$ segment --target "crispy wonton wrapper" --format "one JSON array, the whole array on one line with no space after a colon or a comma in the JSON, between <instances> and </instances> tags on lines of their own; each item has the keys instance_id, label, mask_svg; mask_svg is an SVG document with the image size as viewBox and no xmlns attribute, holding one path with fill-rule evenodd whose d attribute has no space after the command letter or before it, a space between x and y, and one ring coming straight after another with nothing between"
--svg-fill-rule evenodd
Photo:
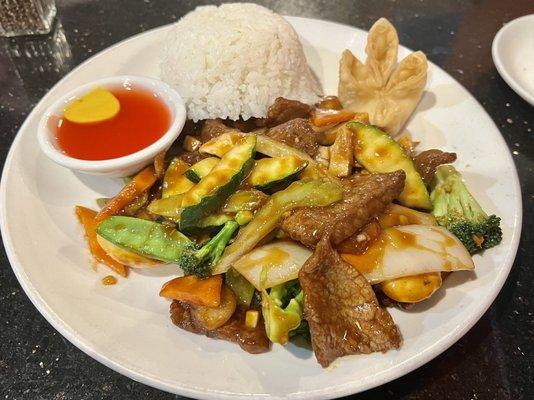
<instances>
[{"instance_id":1,"label":"crispy wonton wrapper","mask_svg":"<svg viewBox=\"0 0 534 400\"><path fill-rule=\"evenodd\" d=\"M343 52L340 62L338 96L344 107L355 112L365 112L369 114L371 124L378 126L393 136L398 133L414 110L420 100L426 84L428 64L425 54L420 51L410 54L396 67L399 41L396 30L386 18L380 18L369 31L366 49L367 58L364 64L353 55L351 51L347 49Z\"/></svg>"}]
</instances>

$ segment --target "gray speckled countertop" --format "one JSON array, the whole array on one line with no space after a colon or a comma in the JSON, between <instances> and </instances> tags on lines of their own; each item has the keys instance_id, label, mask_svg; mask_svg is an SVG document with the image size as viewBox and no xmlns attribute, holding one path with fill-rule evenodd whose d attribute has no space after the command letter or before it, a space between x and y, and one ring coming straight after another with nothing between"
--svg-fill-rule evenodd
<instances>
[{"instance_id":1,"label":"gray speckled countertop","mask_svg":"<svg viewBox=\"0 0 534 400\"><path fill-rule=\"evenodd\" d=\"M497 1L491 0L439 1L419 0L334 1L328 0L267 0L258 2L280 13L333 20L366 29L379 17L385 16L397 27L402 45L425 51L429 59L443 68L466 87L481 103L500 129L510 149L519 172L523 194L524 213L522 238L515 264L502 291L493 305L467 335L443 354L412 373L383 386L353 397L359 399L534 399L533 379L534 371L533 245L534 189L534 109L513 92L499 76L491 60L491 41L503 23L534 11L534 2L530 0ZM101 50L136 33L175 21L197 5L211 3L205 1L143 0L58 0L58 26L52 35L36 38L0 39L0 151L2 164L19 127L28 113L48 89L79 63ZM33 307L15 278L2 247L0 258L0 399L170 399L179 397L148 387L122 376L91 359L59 335ZM20 49L31 49L35 54L30 61Z\"/></svg>"}]
</instances>

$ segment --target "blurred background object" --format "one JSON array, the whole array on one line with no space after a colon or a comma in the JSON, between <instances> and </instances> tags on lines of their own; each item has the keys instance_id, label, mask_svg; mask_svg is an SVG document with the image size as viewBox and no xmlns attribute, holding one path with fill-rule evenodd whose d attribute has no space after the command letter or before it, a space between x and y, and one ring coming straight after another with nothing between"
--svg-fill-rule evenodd
<instances>
[{"instance_id":1,"label":"blurred background object","mask_svg":"<svg viewBox=\"0 0 534 400\"><path fill-rule=\"evenodd\" d=\"M10 37L15 36L41 34L46 34L51 31L56 13L55 0L0 0L0 36Z\"/></svg>"}]
</instances>

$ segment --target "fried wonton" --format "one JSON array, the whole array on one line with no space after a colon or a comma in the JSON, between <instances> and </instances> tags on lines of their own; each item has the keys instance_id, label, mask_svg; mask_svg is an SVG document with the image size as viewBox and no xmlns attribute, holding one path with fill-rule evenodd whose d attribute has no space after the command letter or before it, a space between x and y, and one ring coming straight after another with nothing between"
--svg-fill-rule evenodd
<instances>
[{"instance_id":1,"label":"fried wonton","mask_svg":"<svg viewBox=\"0 0 534 400\"><path fill-rule=\"evenodd\" d=\"M426 84L428 64L425 54L421 50L411 54L402 60L396 69L398 48L399 43L397 33L392 24L386 18L381 18L371 28L368 35L366 50L367 57L364 64L359 60L347 49L343 52L340 62L338 96L344 107L355 112L365 112L369 114L371 124L378 126L393 136L398 133L414 110L420 100Z\"/></svg>"}]
</instances>

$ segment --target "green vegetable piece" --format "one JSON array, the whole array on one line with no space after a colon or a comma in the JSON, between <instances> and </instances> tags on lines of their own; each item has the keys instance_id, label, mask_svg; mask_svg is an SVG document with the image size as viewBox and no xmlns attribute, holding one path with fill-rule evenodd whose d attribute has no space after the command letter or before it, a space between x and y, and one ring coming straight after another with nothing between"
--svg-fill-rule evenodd
<instances>
[{"instance_id":1,"label":"green vegetable piece","mask_svg":"<svg viewBox=\"0 0 534 400\"><path fill-rule=\"evenodd\" d=\"M262 291L262 312L264 319L266 332L268 337L272 342L284 345L288 342L290 336L290 332L299 328L304 317L303 313L304 303L304 296L303 292L295 281L273 287L268 293L264 288Z\"/></svg>"},{"instance_id":2,"label":"green vegetable piece","mask_svg":"<svg viewBox=\"0 0 534 400\"><path fill-rule=\"evenodd\" d=\"M181 214L180 223L180 229L184 230L197 224L199 220L221 208L231 194L235 192L237 188L249 172L252 166L255 153L256 135L247 135L242 141L227 152L211 172L200 180L201 181L185 194L182 203L183 210Z\"/></svg>"},{"instance_id":3,"label":"green vegetable piece","mask_svg":"<svg viewBox=\"0 0 534 400\"><path fill-rule=\"evenodd\" d=\"M406 174L405 187L398 200L403 205L414 208L427 209L432 209L432 204L428 192L421 177L415 168L412 160L405 152L401 146L386 133L376 127L371 125L367 125L357 122L350 122L346 126L355 133L355 155L358 163L370 172L383 173L391 172L402 169Z\"/></svg>"},{"instance_id":4,"label":"green vegetable piece","mask_svg":"<svg viewBox=\"0 0 534 400\"><path fill-rule=\"evenodd\" d=\"M249 307L251 303L254 294L255 288L238 272L234 268L230 268L225 275L225 281L227 285L231 288L236 296L239 305Z\"/></svg>"},{"instance_id":5,"label":"green vegetable piece","mask_svg":"<svg viewBox=\"0 0 534 400\"><path fill-rule=\"evenodd\" d=\"M272 195L262 208L257 211L252 221L241 229L238 237L227 249L219 264L215 266L214 273L223 273L242 256L250 251L266 236L276 228L280 219L284 213L298 207L315 207L328 205L342 199L343 195L341 187L335 183L325 180L319 179L310 181L301 180L294 182L287 188Z\"/></svg>"},{"instance_id":6,"label":"green vegetable piece","mask_svg":"<svg viewBox=\"0 0 534 400\"><path fill-rule=\"evenodd\" d=\"M189 165L176 156L171 162L164 175L162 190L162 198L166 198L175 195L182 194L188 191L194 186L194 182L191 182L188 178L184 176L185 171L189 168Z\"/></svg>"},{"instance_id":7,"label":"green vegetable piece","mask_svg":"<svg viewBox=\"0 0 534 400\"><path fill-rule=\"evenodd\" d=\"M436 217L438 224L445 227L460 240L471 254L496 246L502 241L502 231L500 227L500 218L495 215L488 216L477 201L469 191L459 172L452 165L443 165L438 168L431 186L431 192L430 196L433 206L432 214Z\"/></svg>"},{"instance_id":8,"label":"green vegetable piece","mask_svg":"<svg viewBox=\"0 0 534 400\"><path fill-rule=\"evenodd\" d=\"M258 190L254 189L248 190L239 190L230 196L225 204L222 208L222 212L236 213L240 211L254 211L261 207L265 202L268 198L268 196L262 192Z\"/></svg>"},{"instance_id":9,"label":"green vegetable piece","mask_svg":"<svg viewBox=\"0 0 534 400\"><path fill-rule=\"evenodd\" d=\"M241 226L243 226L247 224L253 219L254 215L251 211L243 210L245 211L240 211L236 213L235 217L235 221Z\"/></svg>"},{"instance_id":10,"label":"green vegetable piece","mask_svg":"<svg viewBox=\"0 0 534 400\"><path fill-rule=\"evenodd\" d=\"M216 233L229 221L235 220L234 217L228 214L220 213L212 214L200 220L197 225L192 227L188 227L183 233L190 234L202 234L200 233L212 234Z\"/></svg>"},{"instance_id":11,"label":"green vegetable piece","mask_svg":"<svg viewBox=\"0 0 534 400\"><path fill-rule=\"evenodd\" d=\"M175 262L181 258L185 252L190 251L195 249L195 244L184 235L176 230L170 230L158 223L138 218L123 216L113 216L102 221L97 228L97 234L101 236L105 239L120 247L146 257L170 263Z\"/></svg>"},{"instance_id":12,"label":"green vegetable piece","mask_svg":"<svg viewBox=\"0 0 534 400\"><path fill-rule=\"evenodd\" d=\"M180 266L186 275L194 274L202 278L209 276L212 272L213 267L218 263L228 243L232 238L239 226L235 221L228 221L218 233L208 242L197 251L193 253L185 254L180 258L179 263Z\"/></svg>"},{"instance_id":13,"label":"green vegetable piece","mask_svg":"<svg viewBox=\"0 0 534 400\"><path fill-rule=\"evenodd\" d=\"M297 179L300 174L307 166L307 162L296 156L291 155L283 157L264 158L256 161L254 166L248 178L248 182L257 189L269 194L285 188L293 181Z\"/></svg>"},{"instance_id":14,"label":"green vegetable piece","mask_svg":"<svg viewBox=\"0 0 534 400\"><path fill-rule=\"evenodd\" d=\"M184 175L191 181L195 183L199 183L202 178L210 173L211 171L220 160L219 158L215 157L210 157L203 159L198 162L185 171Z\"/></svg>"},{"instance_id":15,"label":"green vegetable piece","mask_svg":"<svg viewBox=\"0 0 534 400\"><path fill-rule=\"evenodd\" d=\"M159 199L153 200L147 208L149 212L158 215L166 217L177 221L180 217L182 211L182 207L181 205L184 194L179 194Z\"/></svg>"},{"instance_id":16,"label":"green vegetable piece","mask_svg":"<svg viewBox=\"0 0 534 400\"><path fill-rule=\"evenodd\" d=\"M240 226L233 220L226 223L216 236L199 249L197 244L175 229L170 229L156 222L125 216L113 216L102 221L97 228L97 234L112 243L124 249L146 257L170 263L175 263L179 265L186 275L194 274L200 277L205 277L210 275L214 265L219 261L226 246Z\"/></svg>"}]
</instances>

